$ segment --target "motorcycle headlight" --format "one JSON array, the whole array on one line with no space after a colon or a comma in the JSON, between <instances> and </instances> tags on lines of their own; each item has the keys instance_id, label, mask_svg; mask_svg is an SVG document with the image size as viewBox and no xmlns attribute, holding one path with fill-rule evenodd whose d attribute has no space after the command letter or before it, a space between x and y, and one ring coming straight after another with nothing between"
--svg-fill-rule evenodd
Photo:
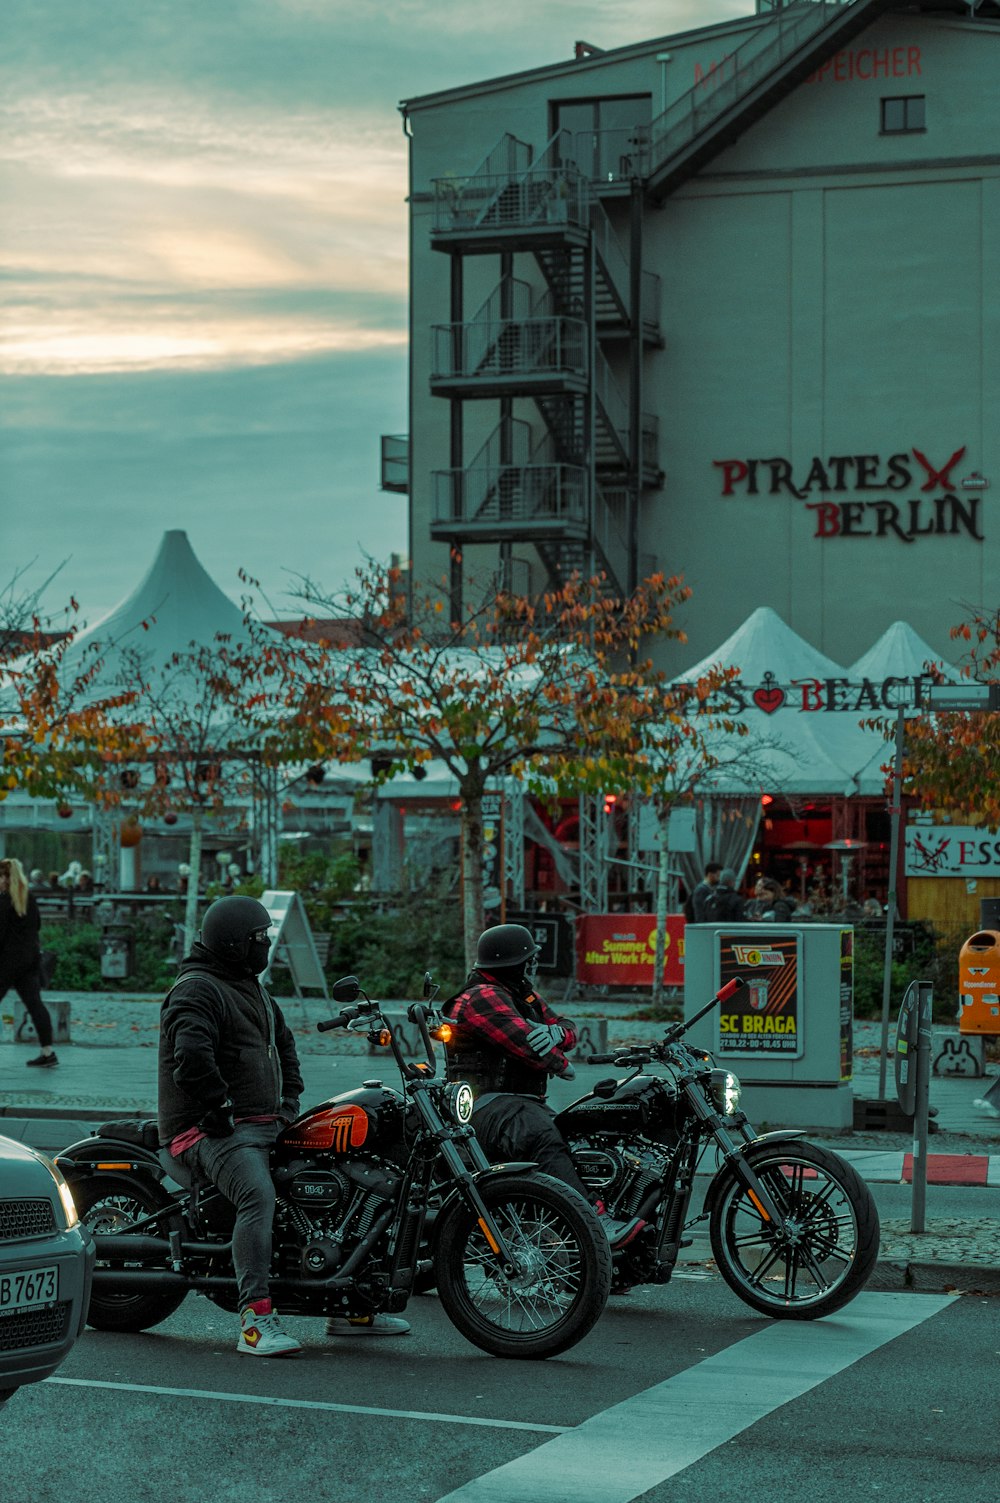
<instances>
[{"instance_id":1,"label":"motorcycle headlight","mask_svg":"<svg viewBox=\"0 0 1000 1503\"><path fill-rule=\"evenodd\" d=\"M467 1124L471 1119L474 1102L472 1087L466 1082L453 1082L444 1087L443 1100L447 1112L454 1121L460 1124Z\"/></svg>"},{"instance_id":2,"label":"motorcycle headlight","mask_svg":"<svg viewBox=\"0 0 1000 1503\"><path fill-rule=\"evenodd\" d=\"M723 1115L730 1116L736 1113L739 1109L742 1088L737 1076L726 1070L716 1069L711 1072L710 1094L715 1106Z\"/></svg>"}]
</instances>

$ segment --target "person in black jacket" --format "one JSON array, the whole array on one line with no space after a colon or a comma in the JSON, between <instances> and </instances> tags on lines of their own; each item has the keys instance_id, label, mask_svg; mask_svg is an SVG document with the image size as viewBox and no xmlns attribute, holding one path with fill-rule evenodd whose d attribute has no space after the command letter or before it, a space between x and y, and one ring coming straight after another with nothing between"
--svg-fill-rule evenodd
<instances>
[{"instance_id":1,"label":"person in black jacket","mask_svg":"<svg viewBox=\"0 0 1000 1503\"><path fill-rule=\"evenodd\" d=\"M41 1049L39 1056L26 1061L30 1067L53 1068L59 1064L53 1048L53 1031L51 1017L41 997L40 911L21 864L16 858L2 858L0 862L0 999L13 986L35 1025Z\"/></svg>"},{"instance_id":2,"label":"person in black jacket","mask_svg":"<svg viewBox=\"0 0 1000 1503\"><path fill-rule=\"evenodd\" d=\"M295 1356L301 1344L283 1330L269 1294L275 1192L269 1168L270 1148L281 1129L296 1117L303 1083L294 1039L277 1005L257 979L268 961L270 917L263 905L249 896L224 896L206 911L200 938L179 968L179 976L161 1008L158 1086L159 1141L193 1173L217 1185L236 1210L232 1253L242 1313L237 1352L268 1357ZM399 1317L379 1315L372 1317L330 1317L327 1334L404 1334L410 1325Z\"/></svg>"},{"instance_id":3,"label":"person in black jacket","mask_svg":"<svg viewBox=\"0 0 1000 1503\"><path fill-rule=\"evenodd\" d=\"M723 868L720 872L718 882L707 898L704 905L704 921L711 923L723 923L742 922L745 915L745 905L743 897L736 889L736 875L732 868Z\"/></svg>"}]
</instances>

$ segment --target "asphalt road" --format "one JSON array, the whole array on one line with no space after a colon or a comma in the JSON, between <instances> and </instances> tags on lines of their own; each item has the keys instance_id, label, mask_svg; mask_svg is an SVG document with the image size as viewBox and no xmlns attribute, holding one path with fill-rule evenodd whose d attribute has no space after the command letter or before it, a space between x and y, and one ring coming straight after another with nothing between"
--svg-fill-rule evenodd
<instances>
[{"instance_id":1,"label":"asphalt road","mask_svg":"<svg viewBox=\"0 0 1000 1503\"><path fill-rule=\"evenodd\" d=\"M88 1331L54 1380L22 1389L0 1415L0 1496L8 1503L104 1503L109 1498L155 1503L272 1503L300 1498L326 1503L440 1503L690 1503L839 1503L903 1497L910 1503L995 1503L1000 1299L865 1292L841 1313L818 1323L771 1322L748 1311L714 1274L691 1268L666 1288L641 1290L612 1303L593 1333L570 1353L543 1363L507 1363L478 1352L452 1328L433 1295L411 1302L412 1334L394 1339L327 1339L316 1320L287 1321L307 1347L302 1359L280 1362L236 1357L234 1318L195 1296L154 1332L129 1337Z\"/></svg>"}]
</instances>

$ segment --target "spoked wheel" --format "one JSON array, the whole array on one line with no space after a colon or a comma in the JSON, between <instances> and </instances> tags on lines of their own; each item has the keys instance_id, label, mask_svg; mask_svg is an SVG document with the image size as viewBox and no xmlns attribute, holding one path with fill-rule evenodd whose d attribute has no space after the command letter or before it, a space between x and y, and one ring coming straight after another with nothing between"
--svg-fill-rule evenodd
<instances>
[{"instance_id":1,"label":"spoked wheel","mask_svg":"<svg viewBox=\"0 0 1000 1503\"><path fill-rule=\"evenodd\" d=\"M170 1197L154 1188L141 1187L130 1181L102 1176L72 1184L73 1195L81 1220L96 1234L117 1234L170 1203ZM94 1283L86 1322L95 1329L138 1332L162 1322L178 1309L186 1296L186 1290L129 1292ZM103 1267L99 1259L96 1268Z\"/></svg>"},{"instance_id":2,"label":"spoked wheel","mask_svg":"<svg viewBox=\"0 0 1000 1503\"><path fill-rule=\"evenodd\" d=\"M479 1182L480 1193L515 1257L516 1270L505 1272L483 1226L462 1202L447 1210L437 1243L435 1269L440 1300L452 1322L473 1344L497 1356L530 1359L545 1358L568 1349L588 1333L604 1309L611 1283L611 1258L606 1238L595 1214L579 1194L546 1174L504 1176Z\"/></svg>"},{"instance_id":3,"label":"spoked wheel","mask_svg":"<svg viewBox=\"0 0 1000 1503\"><path fill-rule=\"evenodd\" d=\"M866 1184L847 1163L832 1152L802 1141L748 1151L747 1159L783 1214L780 1226L771 1226L739 1180L727 1170L719 1181L709 1222L713 1254L722 1277L745 1302L758 1311L778 1318L810 1319L829 1314L846 1304L864 1287L876 1263L880 1232L877 1208Z\"/></svg>"}]
</instances>

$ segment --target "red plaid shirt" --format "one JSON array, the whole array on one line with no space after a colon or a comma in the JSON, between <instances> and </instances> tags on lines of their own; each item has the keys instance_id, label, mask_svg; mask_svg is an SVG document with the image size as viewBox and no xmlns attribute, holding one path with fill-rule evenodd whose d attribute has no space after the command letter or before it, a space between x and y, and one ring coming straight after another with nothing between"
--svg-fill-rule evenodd
<instances>
[{"instance_id":1,"label":"red plaid shirt","mask_svg":"<svg viewBox=\"0 0 1000 1503\"><path fill-rule=\"evenodd\" d=\"M484 978L456 997L449 1010L449 1015L467 1034L476 1036L489 1046L500 1049L521 1061L529 1068L541 1073L559 1074L567 1062L563 1051L573 1047L577 1041L576 1031L553 1012L538 994L530 991L524 1005L532 1004L539 1015L538 1019L526 1018L518 1009L508 991L499 985L493 977L484 972ZM528 1034L539 1022L563 1028L563 1042L542 1058L527 1043Z\"/></svg>"}]
</instances>

